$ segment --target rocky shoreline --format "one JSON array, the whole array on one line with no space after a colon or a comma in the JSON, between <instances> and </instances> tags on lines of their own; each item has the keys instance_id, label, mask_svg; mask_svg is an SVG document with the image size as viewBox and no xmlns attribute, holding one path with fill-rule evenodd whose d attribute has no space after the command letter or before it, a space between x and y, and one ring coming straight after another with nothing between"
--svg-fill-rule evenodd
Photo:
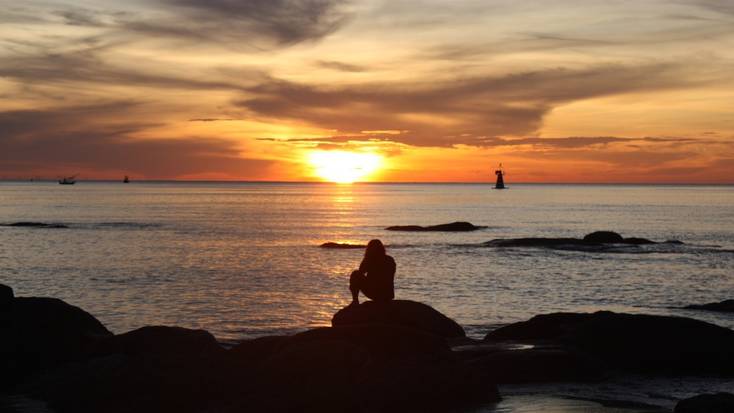
<instances>
[{"instance_id":1,"label":"rocky shoreline","mask_svg":"<svg viewBox=\"0 0 734 413\"><path fill-rule=\"evenodd\" d=\"M500 399L498 384L579 382L602 385L609 377L629 374L672 377L691 375L734 379L734 330L687 318L602 312L544 314L488 332L483 340L468 339L459 324L427 305L399 299L386 304L370 302L344 308L334 315L332 325L287 336L270 336L247 340L226 349L207 331L155 325L115 335L86 311L54 298L14 297L11 288L0 284L0 365L4 373L0 382L0 394L41 402L55 412L201 412L286 411L355 412L452 410L493 403ZM732 406L727 394L681 402L681 412L716 412L716 406Z\"/></svg>"}]
</instances>

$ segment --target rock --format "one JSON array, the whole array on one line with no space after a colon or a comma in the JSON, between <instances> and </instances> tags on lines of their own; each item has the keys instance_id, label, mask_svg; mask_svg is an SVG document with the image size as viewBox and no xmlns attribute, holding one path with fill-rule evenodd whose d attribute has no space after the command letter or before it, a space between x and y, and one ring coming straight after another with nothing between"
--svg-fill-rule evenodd
<instances>
[{"instance_id":1,"label":"rock","mask_svg":"<svg viewBox=\"0 0 734 413\"><path fill-rule=\"evenodd\" d=\"M45 401L61 412L156 412L165 411L188 412L201 412L214 400L222 396L220 389L224 388L219 377L225 370L225 351L207 331L174 327L152 326L138 329L120 335L103 338L97 341L89 357L75 362L62 365L31 378L24 383L20 390Z\"/></svg>"},{"instance_id":2,"label":"rock","mask_svg":"<svg viewBox=\"0 0 734 413\"><path fill-rule=\"evenodd\" d=\"M602 244L607 243L623 243L624 239L621 235L615 232L609 231L598 231L591 233L584 236L583 241L587 243L598 243Z\"/></svg>"},{"instance_id":3,"label":"rock","mask_svg":"<svg viewBox=\"0 0 734 413\"><path fill-rule=\"evenodd\" d=\"M227 351L228 355L228 359L241 365L245 366L260 362L277 353L282 346L287 342L289 336L266 336L240 342Z\"/></svg>"},{"instance_id":4,"label":"rock","mask_svg":"<svg viewBox=\"0 0 734 413\"><path fill-rule=\"evenodd\" d=\"M294 337L276 353L266 359L261 366L262 372L259 376L265 385L262 393L272 394L271 400L277 400L276 407L280 402L282 410L297 411L315 411L328 406L339 406L347 411L358 411L359 401L356 397L356 378L361 368L369 359L370 355L366 349L352 342L334 337L315 338Z\"/></svg>"},{"instance_id":5,"label":"rock","mask_svg":"<svg viewBox=\"0 0 734 413\"><path fill-rule=\"evenodd\" d=\"M366 248L366 245L357 244L339 243L331 242L327 242L320 245L320 248L337 249L362 249Z\"/></svg>"},{"instance_id":6,"label":"rock","mask_svg":"<svg viewBox=\"0 0 734 413\"><path fill-rule=\"evenodd\" d=\"M64 229L69 227L63 224L53 223L31 222L13 222L15 223L5 224L1 226L16 227L39 228L60 229Z\"/></svg>"},{"instance_id":7,"label":"rock","mask_svg":"<svg viewBox=\"0 0 734 413\"><path fill-rule=\"evenodd\" d=\"M628 238L624 238L621 242L622 244L635 245L641 245L655 244L659 243L648 239L635 237L630 237ZM673 240L671 241L666 241L662 243L669 244L683 244L681 241Z\"/></svg>"},{"instance_id":8,"label":"rock","mask_svg":"<svg viewBox=\"0 0 734 413\"><path fill-rule=\"evenodd\" d=\"M472 364L448 361L435 361L430 363L420 362L394 364L378 363L370 363L360 373L360 379L358 383L358 399L362 401L362 411L387 412L426 411L461 411L461 407L500 401L496 384L492 381L487 371Z\"/></svg>"},{"instance_id":9,"label":"rock","mask_svg":"<svg viewBox=\"0 0 734 413\"><path fill-rule=\"evenodd\" d=\"M0 284L0 309L4 308L10 305L14 297L14 293L12 288L4 284Z\"/></svg>"},{"instance_id":10,"label":"rock","mask_svg":"<svg viewBox=\"0 0 734 413\"><path fill-rule=\"evenodd\" d=\"M286 348L296 343L311 341L344 341L365 348L373 359L416 359L449 357L450 349L445 340L440 337L418 330L403 326L383 324L360 324L358 325L340 325L333 327L318 328L294 335L285 344L282 348Z\"/></svg>"},{"instance_id":11,"label":"rock","mask_svg":"<svg viewBox=\"0 0 734 413\"><path fill-rule=\"evenodd\" d=\"M454 321L427 305L418 302L406 300L393 300L386 302L366 301L357 306L351 305L340 310L332 317L332 326L342 326L368 324L385 324L409 327L447 338L465 337L465 333L462 327Z\"/></svg>"},{"instance_id":12,"label":"rock","mask_svg":"<svg viewBox=\"0 0 734 413\"><path fill-rule=\"evenodd\" d=\"M729 413L734 412L734 394L722 392L721 393L711 394L705 394L699 395L679 401L675 407L674 413Z\"/></svg>"},{"instance_id":13,"label":"rock","mask_svg":"<svg viewBox=\"0 0 734 413\"><path fill-rule=\"evenodd\" d=\"M484 243L483 245L491 247L546 247L550 248L555 247L571 245L586 245L582 240L575 238L515 238L511 239L495 239Z\"/></svg>"},{"instance_id":14,"label":"rock","mask_svg":"<svg viewBox=\"0 0 734 413\"><path fill-rule=\"evenodd\" d=\"M406 226L391 226L384 229L392 231L426 232L430 231L443 232L462 232L473 231L485 228L485 226L476 226L468 222L453 222L451 223L429 226L408 225Z\"/></svg>"},{"instance_id":15,"label":"rock","mask_svg":"<svg viewBox=\"0 0 734 413\"><path fill-rule=\"evenodd\" d=\"M103 355L118 354L151 357L180 358L211 357L223 354L224 350L210 333L204 330L195 330L178 327L158 326L147 326L122 334L110 337L100 341L96 348L96 352Z\"/></svg>"},{"instance_id":16,"label":"rock","mask_svg":"<svg viewBox=\"0 0 734 413\"><path fill-rule=\"evenodd\" d=\"M3 379L13 381L41 370L50 368L61 363L82 359L89 356L91 348L97 340L112 335L99 321L86 312L61 300L52 298L15 297L4 312L5 323L0 326L0 370L5 372L0 380L1 385Z\"/></svg>"},{"instance_id":17,"label":"rock","mask_svg":"<svg viewBox=\"0 0 734 413\"><path fill-rule=\"evenodd\" d=\"M135 412L159 412L198 413L206 411L211 404L226 395L219 390L224 388L224 383L218 378L224 364L201 358L181 359L152 356L114 354L61 365L56 368L32 377L21 386L18 391L44 401L58 413Z\"/></svg>"},{"instance_id":18,"label":"rock","mask_svg":"<svg viewBox=\"0 0 734 413\"><path fill-rule=\"evenodd\" d=\"M501 341L512 340L556 345L601 361L611 367L623 370L667 374L719 374L734 377L734 331L701 321L679 317L623 314L601 311L592 314L558 313L537 316L525 322L515 323L491 332L484 339L488 341Z\"/></svg>"},{"instance_id":19,"label":"rock","mask_svg":"<svg viewBox=\"0 0 734 413\"><path fill-rule=\"evenodd\" d=\"M546 238L542 237L528 238L500 239L495 239L484 243L483 245L491 247L534 247L557 248L576 248L584 250L598 251L600 247L603 247L610 244L637 245L658 244L658 242L636 237L624 238L619 234L611 231L597 231L586 235L583 239L563 237L561 238ZM684 244L679 241L665 241L666 244Z\"/></svg>"},{"instance_id":20,"label":"rock","mask_svg":"<svg viewBox=\"0 0 734 413\"><path fill-rule=\"evenodd\" d=\"M719 302L716 302L699 305L689 305L683 308L687 309L706 310L710 311L727 312L734 312L734 299L730 299Z\"/></svg>"},{"instance_id":21,"label":"rock","mask_svg":"<svg viewBox=\"0 0 734 413\"><path fill-rule=\"evenodd\" d=\"M374 411L386 411L398 406L415 408L450 401L455 407L472 400L496 397L496 387L491 381L478 379L483 376L475 369L465 366L455 358L444 338L406 327L380 324L360 324L314 329L288 337L270 337L246 341L228 351L231 364L253 368L257 383L247 385L256 387L255 395L230 411L242 411L263 405L272 411L363 411L380 406Z\"/></svg>"}]
</instances>

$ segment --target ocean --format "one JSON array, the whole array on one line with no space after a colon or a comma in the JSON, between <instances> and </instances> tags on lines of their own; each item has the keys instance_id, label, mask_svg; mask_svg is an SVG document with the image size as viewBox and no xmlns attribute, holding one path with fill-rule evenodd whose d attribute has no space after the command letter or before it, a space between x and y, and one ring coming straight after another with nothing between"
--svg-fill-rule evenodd
<instances>
[{"instance_id":1,"label":"ocean","mask_svg":"<svg viewBox=\"0 0 734 413\"><path fill-rule=\"evenodd\" d=\"M734 186L613 185L557 185L511 184L510 190L493 190L490 184L359 184L168 182L81 182L70 187L48 182L0 182L0 282L12 286L18 296L55 296L90 312L116 334L147 325L174 325L208 330L224 343L268 335L287 334L329 324L333 313L349 303L348 274L360 264L362 249L320 249L324 242L365 244L371 239L380 238L397 262L396 297L425 302L462 324L470 337L480 338L493 328L547 312L612 310L622 312L687 316L734 328L734 315L682 309L689 304L734 299ZM600 397L598 387L566 385L545 390L505 387L500 390L509 397L496 406L479 408L480 412L636 412L649 411L606 408L582 399L607 398L671 407L675 399L714 389L731 389L731 381L643 382L607 383ZM499 248L484 245L488 240L525 237L581 237L595 230L613 230L627 237L644 237L655 241L678 240L684 242L585 250L517 247ZM439 224L464 220L487 228L461 233L386 231L385 226ZM35 222L46 226L11 226L19 222Z\"/></svg>"},{"instance_id":2,"label":"ocean","mask_svg":"<svg viewBox=\"0 0 734 413\"><path fill-rule=\"evenodd\" d=\"M81 182L70 187L48 182L0 182L0 225L22 222L60 224L69 228L18 227L0 226L0 282L13 286L17 295L59 297L92 313L117 334L146 325L162 324L206 329L225 342L266 335L290 333L329 324L331 316L350 301L347 275L359 265L363 250L331 250L318 247L325 242L365 244L372 238L382 239L397 262L396 297L424 302L462 323L470 336L479 338L492 328L546 312L607 310L693 317L733 328L733 315L680 309L685 305L734 298L734 186L589 185L514 185L502 192L484 184L373 184L132 182ZM613 230L627 237L643 237L658 241L679 240L684 243L621 248L598 252L533 248L490 248L481 244L492 239L524 237L579 237L596 230ZM459 233L385 231L386 226L438 224L464 220L488 227L479 231Z\"/></svg>"}]
</instances>

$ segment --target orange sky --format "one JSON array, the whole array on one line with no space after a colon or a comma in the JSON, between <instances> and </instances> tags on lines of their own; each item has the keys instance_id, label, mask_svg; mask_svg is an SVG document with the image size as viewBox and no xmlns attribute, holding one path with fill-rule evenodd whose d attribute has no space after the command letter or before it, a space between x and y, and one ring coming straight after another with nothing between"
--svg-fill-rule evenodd
<instances>
[{"instance_id":1,"label":"orange sky","mask_svg":"<svg viewBox=\"0 0 734 413\"><path fill-rule=\"evenodd\" d=\"M0 20L0 178L52 177L80 172L82 179L118 179L125 174L137 179L323 180L316 165L309 162L316 150L375 154L382 158L379 168L362 179L377 181L492 181L494 167L502 161L510 182L601 182L734 183L734 7L725 1L707 0L612 2L597 0L565 0L538 2L456 0L452 1L229 0L69 1L25 1L6 7Z\"/></svg>"}]
</instances>

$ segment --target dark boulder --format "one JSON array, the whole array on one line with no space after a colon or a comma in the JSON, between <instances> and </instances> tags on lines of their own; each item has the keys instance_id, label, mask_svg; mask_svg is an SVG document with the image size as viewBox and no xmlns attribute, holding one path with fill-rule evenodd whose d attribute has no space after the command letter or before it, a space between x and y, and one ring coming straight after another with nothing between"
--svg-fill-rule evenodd
<instances>
[{"instance_id":1,"label":"dark boulder","mask_svg":"<svg viewBox=\"0 0 734 413\"><path fill-rule=\"evenodd\" d=\"M366 245L355 244L343 243L327 242L320 245L321 248L334 249L362 249L366 248Z\"/></svg>"},{"instance_id":2,"label":"dark boulder","mask_svg":"<svg viewBox=\"0 0 734 413\"><path fill-rule=\"evenodd\" d=\"M258 363L277 353L282 346L287 342L290 336L266 336L242 341L231 348L227 351L227 357L230 361L243 366L247 366Z\"/></svg>"},{"instance_id":3,"label":"dark boulder","mask_svg":"<svg viewBox=\"0 0 734 413\"><path fill-rule=\"evenodd\" d=\"M4 308L10 306L14 297L14 293L12 288L4 284L0 284L0 312Z\"/></svg>"},{"instance_id":4,"label":"dark boulder","mask_svg":"<svg viewBox=\"0 0 734 413\"><path fill-rule=\"evenodd\" d=\"M680 317L622 314L603 311L591 314L557 313L537 316L525 322L515 323L491 332L484 339L488 341L504 341L508 340L541 343L552 343L601 361L611 367L624 370L668 374L718 374L734 376L734 331L701 321Z\"/></svg>"},{"instance_id":5,"label":"dark boulder","mask_svg":"<svg viewBox=\"0 0 734 413\"><path fill-rule=\"evenodd\" d=\"M357 325L340 325L333 327L318 328L294 335L289 340L284 347L285 348L296 343L311 341L344 341L365 348L372 358L385 359L404 359L443 358L450 356L450 348L443 338L423 331L397 325L379 324L361 324Z\"/></svg>"},{"instance_id":6,"label":"dark boulder","mask_svg":"<svg viewBox=\"0 0 734 413\"><path fill-rule=\"evenodd\" d=\"M721 393L711 394L705 394L699 395L679 401L675 407L674 413L729 413L734 412L734 394L730 393L722 392Z\"/></svg>"},{"instance_id":7,"label":"dark boulder","mask_svg":"<svg viewBox=\"0 0 734 413\"><path fill-rule=\"evenodd\" d=\"M583 241L587 243L598 243L602 244L607 243L623 243L624 239L621 235L615 232L609 231L598 231L590 233L583 237Z\"/></svg>"},{"instance_id":8,"label":"dark boulder","mask_svg":"<svg viewBox=\"0 0 734 413\"><path fill-rule=\"evenodd\" d=\"M301 411L314 411L336 407L345 411L358 411L359 401L356 396L356 379L359 371L366 364L370 357L368 350L363 347L348 340L340 339L335 335L328 337L293 338L275 353L265 359L259 367L261 372L258 376L262 387L259 397L275 401L275 410Z\"/></svg>"},{"instance_id":9,"label":"dark boulder","mask_svg":"<svg viewBox=\"0 0 734 413\"><path fill-rule=\"evenodd\" d=\"M55 409L61 412L149 412L174 411L183 413L204 411L212 401L221 397L223 387L220 376L227 365L224 356L226 351L219 345L211 334L203 330L194 330L176 327L154 326L137 329L120 335L98 339L88 358L59 366L27 380L19 390L47 402Z\"/></svg>"},{"instance_id":10,"label":"dark boulder","mask_svg":"<svg viewBox=\"0 0 734 413\"><path fill-rule=\"evenodd\" d=\"M690 309L703 310L723 312L734 312L734 299L730 299L719 302L716 302L698 305L689 305L683 308Z\"/></svg>"},{"instance_id":11,"label":"dark boulder","mask_svg":"<svg viewBox=\"0 0 734 413\"><path fill-rule=\"evenodd\" d=\"M195 330L178 327L160 326L147 326L123 334L112 336L98 342L95 353L104 355L111 354L121 354L137 356L175 358L211 357L223 354L224 350L210 333L204 330Z\"/></svg>"},{"instance_id":12,"label":"dark boulder","mask_svg":"<svg viewBox=\"0 0 734 413\"><path fill-rule=\"evenodd\" d=\"M451 223L428 226L409 225L405 226L391 226L384 229L391 231L423 232L429 232L433 231L438 232L464 232L473 231L485 228L485 226L476 226L468 222L453 222Z\"/></svg>"},{"instance_id":13,"label":"dark boulder","mask_svg":"<svg viewBox=\"0 0 734 413\"><path fill-rule=\"evenodd\" d=\"M3 310L3 322L0 326L0 370L4 371L3 377L0 381L7 380L13 381L38 371L52 367L62 363L82 359L89 356L92 348L99 339L112 335L100 322L88 313L81 309L54 298L16 297Z\"/></svg>"},{"instance_id":14,"label":"dark boulder","mask_svg":"<svg viewBox=\"0 0 734 413\"><path fill-rule=\"evenodd\" d=\"M422 411L457 411L463 407L496 402L500 399L498 390L488 371L483 369L478 365L448 360L440 360L428 363L416 361L397 364L387 363L369 363L360 372L357 387L358 399L362 401L362 411L389 412Z\"/></svg>"},{"instance_id":15,"label":"dark boulder","mask_svg":"<svg viewBox=\"0 0 734 413\"><path fill-rule=\"evenodd\" d=\"M408 327L427 332L446 338L464 337L465 333L462 327L457 323L431 307L418 302L406 300L393 300L386 302L367 301L357 305L350 305L340 310L332 317L332 326L342 326L368 324L384 324Z\"/></svg>"},{"instance_id":16,"label":"dark boulder","mask_svg":"<svg viewBox=\"0 0 734 413\"><path fill-rule=\"evenodd\" d=\"M443 338L411 328L384 324L361 324L314 329L288 337L269 337L243 342L228 351L232 365L249 366L258 382L248 381L248 389L256 389L247 401L240 401L234 411L263 406L274 411L382 411L410 408L433 407L440 405L460 406L473 401L492 401L497 399L496 386L483 371L456 358ZM248 380L229 380L238 383Z\"/></svg>"}]
</instances>

